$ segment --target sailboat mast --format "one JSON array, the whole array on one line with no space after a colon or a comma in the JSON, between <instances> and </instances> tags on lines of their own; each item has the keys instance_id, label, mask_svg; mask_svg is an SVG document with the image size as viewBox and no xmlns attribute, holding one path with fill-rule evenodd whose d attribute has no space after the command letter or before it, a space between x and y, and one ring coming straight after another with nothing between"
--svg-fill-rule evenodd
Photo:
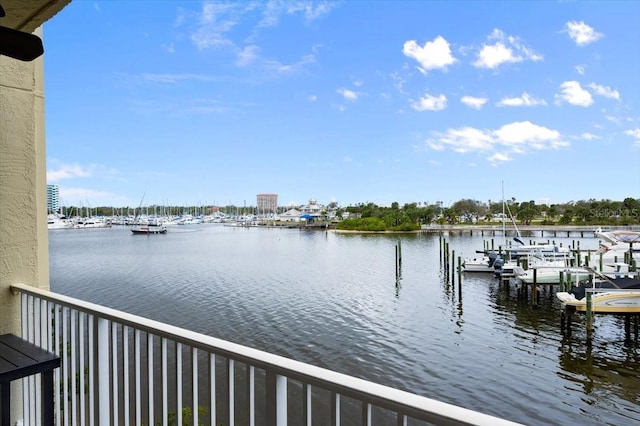
<instances>
[{"instance_id":1,"label":"sailboat mast","mask_svg":"<svg viewBox=\"0 0 640 426\"><path fill-rule=\"evenodd\" d=\"M505 210L504 187L504 181L501 182L502 188L502 214L503 234L505 245L505 249L506 247L507 240L506 233Z\"/></svg>"}]
</instances>

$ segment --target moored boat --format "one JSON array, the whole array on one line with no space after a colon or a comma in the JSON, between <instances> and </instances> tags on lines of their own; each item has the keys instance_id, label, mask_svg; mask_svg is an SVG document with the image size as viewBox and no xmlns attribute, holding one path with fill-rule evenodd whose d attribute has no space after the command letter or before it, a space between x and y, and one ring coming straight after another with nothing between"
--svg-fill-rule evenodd
<instances>
[{"instance_id":1,"label":"moored boat","mask_svg":"<svg viewBox=\"0 0 640 426\"><path fill-rule=\"evenodd\" d=\"M473 258L465 258L462 265L463 272L494 272L494 263L499 257L498 253L494 252L489 252L481 257Z\"/></svg>"},{"instance_id":2,"label":"moored boat","mask_svg":"<svg viewBox=\"0 0 640 426\"><path fill-rule=\"evenodd\" d=\"M592 294L590 308L592 312L611 313L640 313L640 280L631 278L618 278L604 281L598 284ZM587 288L582 286L577 286L566 292L560 292L556 293L556 297L561 301L564 306L570 306L581 312L587 312Z\"/></svg>"},{"instance_id":3,"label":"moored boat","mask_svg":"<svg viewBox=\"0 0 640 426\"><path fill-rule=\"evenodd\" d=\"M148 223L144 223L135 225L131 228L132 234L163 234L167 232L167 228L164 223L160 222L156 220L149 220Z\"/></svg>"}]
</instances>

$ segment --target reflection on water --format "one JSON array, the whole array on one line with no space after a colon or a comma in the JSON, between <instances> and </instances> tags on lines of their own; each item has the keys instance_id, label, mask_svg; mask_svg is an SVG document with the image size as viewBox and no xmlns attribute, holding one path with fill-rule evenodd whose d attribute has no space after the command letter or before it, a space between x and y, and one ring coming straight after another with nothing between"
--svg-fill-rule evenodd
<instances>
[{"instance_id":1,"label":"reflection on water","mask_svg":"<svg viewBox=\"0 0 640 426\"><path fill-rule=\"evenodd\" d=\"M481 274L464 274L462 287L440 263L438 235L363 235L276 229L244 229L203 225L186 229L171 229L166 235L134 236L125 228L50 232L51 280L54 291L137 314L433 398L528 424L626 424L640 420L638 343L625 344L623 322L615 317L596 317L595 345L588 353L581 316L577 316L572 337L564 338L560 332L559 306L552 292L541 293L538 307L518 297L514 288L502 286L493 277ZM454 235L446 237L458 256L471 256L484 245L481 236ZM401 276L396 280L395 251L399 240L403 246ZM598 241L586 238L580 242L583 248ZM573 240L554 238L569 245Z\"/></svg>"}]
</instances>

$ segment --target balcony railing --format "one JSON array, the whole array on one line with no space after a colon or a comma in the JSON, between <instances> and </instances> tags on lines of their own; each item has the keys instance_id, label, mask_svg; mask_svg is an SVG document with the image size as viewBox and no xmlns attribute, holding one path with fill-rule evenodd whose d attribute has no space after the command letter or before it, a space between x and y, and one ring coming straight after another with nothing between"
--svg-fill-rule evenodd
<instances>
[{"instance_id":1,"label":"balcony railing","mask_svg":"<svg viewBox=\"0 0 640 426\"><path fill-rule=\"evenodd\" d=\"M314 424L349 425L393 424L400 425L428 424L465 425L514 425L509 421L247 347L141 317L28 286L19 284L12 286L13 292L21 294L22 337L59 355L62 362L55 374L56 425L213 425L310 425ZM25 425L35 425L39 415L40 381L31 378L23 380L23 413Z\"/></svg>"}]
</instances>

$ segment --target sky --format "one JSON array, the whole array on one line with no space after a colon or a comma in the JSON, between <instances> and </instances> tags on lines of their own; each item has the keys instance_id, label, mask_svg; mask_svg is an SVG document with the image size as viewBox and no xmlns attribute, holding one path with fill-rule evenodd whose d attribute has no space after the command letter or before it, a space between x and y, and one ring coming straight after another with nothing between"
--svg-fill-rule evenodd
<instances>
[{"instance_id":1,"label":"sky","mask_svg":"<svg viewBox=\"0 0 640 426\"><path fill-rule=\"evenodd\" d=\"M506 199L552 204L583 200L640 198L640 1L228 1L74 1L43 26L45 85L47 183L58 185L61 205L87 207L157 205L255 205L258 193L277 193L280 206L306 204L310 199L345 206L372 202L379 205L441 202L446 206L464 198L486 202Z\"/></svg>"}]
</instances>

